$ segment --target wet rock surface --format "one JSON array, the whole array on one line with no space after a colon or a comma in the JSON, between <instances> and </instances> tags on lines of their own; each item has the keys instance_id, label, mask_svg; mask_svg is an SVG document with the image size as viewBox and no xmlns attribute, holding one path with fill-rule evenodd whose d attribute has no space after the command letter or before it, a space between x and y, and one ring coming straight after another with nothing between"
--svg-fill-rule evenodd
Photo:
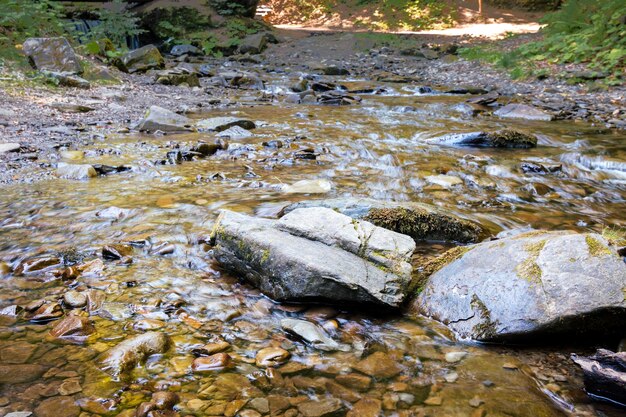
<instances>
[{"instance_id":1,"label":"wet rock surface","mask_svg":"<svg viewBox=\"0 0 626 417\"><path fill-rule=\"evenodd\" d=\"M216 259L226 268L239 272L273 299L285 301L315 299L339 302L372 303L398 307L406 295L411 269L407 262L415 247L413 241L408 237L376 227L367 222L354 220L349 217L324 208L297 209L277 221L254 218L228 211L223 211L214 228L215 252ZM326 259L334 259L332 267L326 263ZM384 251L369 258L379 249Z\"/></svg>"},{"instance_id":2,"label":"wet rock surface","mask_svg":"<svg viewBox=\"0 0 626 417\"><path fill-rule=\"evenodd\" d=\"M576 355L572 355L572 360L582 368L584 375L585 386L587 392L602 401L611 401L619 404L623 406L626 405L626 352L620 352L616 353L603 349L599 349L594 355L587 357L580 357Z\"/></svg>"},{"instance_id":3,"label":"wet rock surface","mask_svg":"<svg viewBox=\"0 0 626 417\"><path fill-rule=\"evenodd\" d=\"M531 232L513 237L466 247L442 261L441 269L433 273L412 308L446 324L461 336L483 341L514 340L529 342L538 337L584 334L608 335L620 330L620 322L626 313L623 289L626 285L626 264L601 235L560 232Z\"/></svg>"}]
</instances>

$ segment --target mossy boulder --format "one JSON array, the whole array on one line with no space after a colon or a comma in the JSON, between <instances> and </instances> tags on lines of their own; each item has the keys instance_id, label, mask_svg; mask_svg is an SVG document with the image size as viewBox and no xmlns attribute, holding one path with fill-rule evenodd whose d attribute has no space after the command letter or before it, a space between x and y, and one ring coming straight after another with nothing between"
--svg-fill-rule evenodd
<instances>
[{"instance_id":1,"label":"mossy boulder","mask_svg":"<svg viewBox=\"0 0 626 417\"><path fill-rule=\"evenodd\" d=\"M447 325L462 337L483 341L537 342L551 337L606 336L615 333L622 335L624 319L626 319L626 265L613 247L600 235L569 232L554 232L534 231L508 238L466 247L459 253L445 254L428 273L431 273L423 290L412 304L412 310L431 317Z\"/></svg>"},{"instance_id":2,"label":"mossy boulder","mask_svg":"<svg viewBox=\"0 0 626 417\"><path fill-rule=\"evenodd\" d=\"M292 204L283 209L283 214L302 207L324 207L329 208L356 219L364 219L376 225L411 237L415 240L453 241L463 243L470 243L477 242L485 235L485 231L479 224L427 204L412 202L393 202L383 201L366 198L339 198L335 199L305 201Z\"/></svg>"},{"instance_id":3,"label":"mossy boulder","mask_svg":"<svg viewBox=\"0 0 626 417\"><path fill-rule=\"evenodd\" d=\"M52 38L30 38L23 42L23 52L28 58L32 66L37 69L55 72L74 74L82 74L82 67L80 61L74 50L66 38L60 37L54 37Z\"/></svg>"},{"instance_id":4,"label":"mossy boulder","mask_svg":"<svg viewBox=\"0 0 626 417\"><path fill-rule=\"evenodd\" d=\"M122 71L130 73L146 72L151 69L162 69L165 65L165 60L157 48L153 45L147 45L130 52L121 57L116 63L116 66Z\"/></svg>"},{"instance_id":5,"label":"mossy boulder","mask_svg":"<svg viewBox=\"0 0 626 417\"><path fill-rule=\"evenodd\" d=\"M508 148L532 148L537 146L537 138L533 136L512 130L500 130L493 132L477 132L448 135L429 140L429 143L446 146L473 147Z\"/></svg>"}]
</instances>

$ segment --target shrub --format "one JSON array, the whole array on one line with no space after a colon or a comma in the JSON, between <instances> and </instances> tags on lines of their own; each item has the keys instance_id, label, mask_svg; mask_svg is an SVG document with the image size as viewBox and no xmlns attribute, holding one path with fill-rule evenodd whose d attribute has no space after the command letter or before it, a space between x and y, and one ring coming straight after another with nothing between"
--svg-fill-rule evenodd
<instances>
[{"instance_id":1,"label":"shrub","mask_svg":"<svg viewBox=\"0 0 626 417\"><path fill-rule=\"evenodd\" d=\"M108 39L117 47L124 49L127 47L127 38L146 32L138 27L140 19L127 9L128 5L123 0L114 0L109 2L97 12L98 17L101 23L93 28L86 36L90 40Z\"/></svg>"},{"instance_id":2,"label":"shrub","mask_svg":"<svg viewBox=\"0 0 626 417\"><path fill-rule=\"evenodd\" d=\"M0 0L0 57L11 60L19 59L19 52L17 48L24 40L30 37L44 37L64 35L70 30L64 23L62 17L62 8L55 2L48 0Z\"/></svg>"}]
</instances>

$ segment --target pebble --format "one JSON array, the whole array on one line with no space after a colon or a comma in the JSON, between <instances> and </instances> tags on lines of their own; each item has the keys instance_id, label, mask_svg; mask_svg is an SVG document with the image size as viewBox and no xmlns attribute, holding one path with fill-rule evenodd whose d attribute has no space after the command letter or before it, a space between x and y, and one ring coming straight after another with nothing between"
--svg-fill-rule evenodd
<instances>
[{"instance_id":1,"label":"pebble","mask_svg":"<svg viewBox=\"0 0 626 417\"><path fill-rule=\"evenodd\" d=\"M74 394L82 391L82 388L78 380L72 379L63 382L58 389L58 393L61 395L65 396Z\"/></svg>"},{"instance_id":2,"label":"pebble","mask_svg":"<svg viewBox=\"0 0 626 417\"><path fill-rule=\"evenodd\" d=\"M424 404L432 406L438 406L442 405L443 401L443 399L442 398L437 396L427 398L424 402Z\"/></svg>"},{"instance_id":3,"label":"pebble","mask_svg":"<svg viewBox=\"0 0 626 417\"><path fill-rule=\"evenodd\" d=\"M87 296L84 292L80 292L75 290L71 290L64 294L63 300L66 305L73 308L77 308L84 307L87 303Z\"/></svg>"},{"instance_id":4,"label":"pebble","mask_svg":"<svg viewBox=\"0 0 626 417\"><path fill-rule=\"evenodd\" d=\"M58 396L43 400L35 410L36 417L77 417L80 413L80 408L75 403L73 398L69 396Z\"/></svg>"},{"instance_id":5,"label":"pebble","mask_svg":"<svg viewBox=\"0 0 626 417\"><path fill-rule=\"evenodd\" d=\"M291 356L289 352L284 349L276 347L268 347L261 350L257 352L256 359L256 365L260 367L272 367L280 365L285 363L289 358Z\"/></svg>"},{"instance_id":6,"label":"pebble","mask_svg":"<svg viewBox=\"0 0 626 417\"><path fill-rule=\"evenodd\" d=\"M457 351L452 351L454 352L449 352L445 354L445 361L449 363L455 363L459 362L467 356L467 352Z\"/></svg>"},{"instance_id":7,"label":"pebble","mask_svg":"<svg viewBox=\"0 0 626 417\"><path fill-rule=\"evenodd\" d=\"M375 352L352 367L357 370L372 377L381 379L394 377L399 374L402 370L398 363L387 354L382 352Z\"/></svg>"},{"instance_id":8,"label":"pebble","mask_svg":"<svg viewBox=\"0 0 626 417\"><path fill-rule=\"evenodd\" d=\"M8 152L13 152L19 150L21 146L19 143L13 143L9 142L7 143L0 143L0 154Z\"/></svg>"},{"instance_id":9,"label":"pebble","mask_svg":"<svg viewBox=\"0 0 626 417\"><path fill-rule=\"evenodd\" d=\"M484 403L484 401L480 398L476 396L469 400L469 405L472 407L476 408L480 406L480 405Z\"/></svg>"},{"instance_id":10,"label":"pebble","mask_svg":"<svg viewBox=\"0 0 626 417\"><path fill-rule=\"evenodd\" d=\"M222 370L228 367L232 364L232 360L231 356L225 353L218 353L213 355L204 357L195 358L192 364L192 369L194 372L198 372L215 371Z\"/></svg>"},{"instance_id":11,"label":"pebble","mask_svg":"<svg viewBox=\"0 0 626 417\"><path fill-rule=\"evenodd\" d=\"M444 378L448 383L453 383L457 381L459 377L459 374L455 372L452 372L445 375Z\"/></svg>"},{"instance_id":12,"label":"pebble","mask_svg":"<svg viewBox=\"0 0 626 417\"><path fill-rule=\"evenodd\" d=\"M322 417L334 415L343 409L343 405L339 399L333 398L327 398L325 399L305 401L297 405L298 411L305 417Z\"/></svg>"}]
</instances>

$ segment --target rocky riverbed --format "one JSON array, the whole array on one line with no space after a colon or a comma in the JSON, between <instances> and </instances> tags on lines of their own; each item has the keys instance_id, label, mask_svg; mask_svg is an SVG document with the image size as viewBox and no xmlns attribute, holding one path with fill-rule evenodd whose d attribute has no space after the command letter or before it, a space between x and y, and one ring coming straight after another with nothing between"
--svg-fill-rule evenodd
<instances>
[{"instance_id":1,"label":"rocky riverbed","mask_svg":"<svg viewBox=\"0 0 626 417\"><path fill-rule=\"evenodd\" d=\"M584 393L583 373L569 355L585 356L602 347L616 352L623 333L624 244L621 233L626 192L626 137L619 126L621 88L573 100L590 102L588 115L575 113L582 107L550 108L540 95L518 96L525 88L545 92L547 84L509 84L498 73L480 83L476 72L450 74L472 64L446 59L431 60L383 49L342 56L353 35L335 35L336 44L318 43L317 36L270 45L264 56L249 55L220 59L167 57L168 71L128 75L109 69L122 83L85 89L25 87L3 80L1 128L3 151L0 241L0 412L11 417L142 416L483 416L621 416L625 413L612 405L594 402ZM529 342L528 334L554 336L524 347L480 344L473 340ZM599 115L603 122L572 121Z\"/></svg>"}]
</instances>

